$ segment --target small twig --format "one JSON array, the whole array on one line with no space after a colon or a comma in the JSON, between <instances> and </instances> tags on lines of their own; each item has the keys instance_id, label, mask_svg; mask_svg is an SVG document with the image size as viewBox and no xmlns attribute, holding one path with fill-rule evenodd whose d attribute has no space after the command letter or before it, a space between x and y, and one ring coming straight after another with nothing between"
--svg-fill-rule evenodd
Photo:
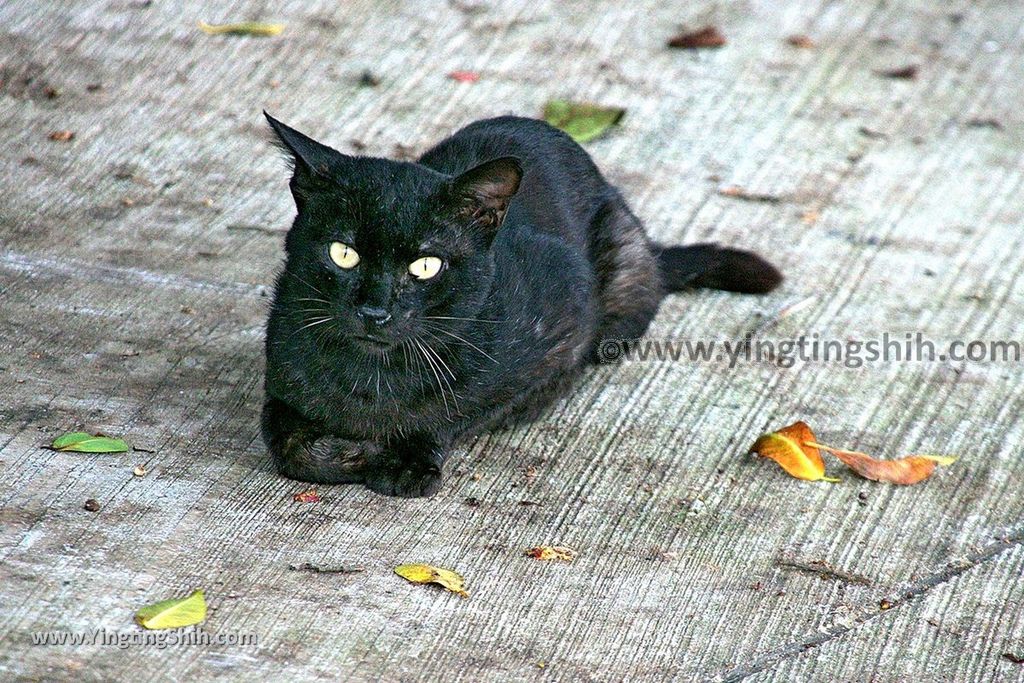
<instances>
[{"instance_id":1,"label":"small twig","mask_svg":"<svg viewBox=\"0 0 1024 683\"><path fill-rule=\"evenodd\" d=\"M288 567L290 571L308 571L312 573L360 573L366 571L365 567L347 566L341 564L334 566L323 566L309 562L304 562L301 564L289 564Z\"/></svg>"},{"instance_id":2,"label":"small twig","mask_svg":"<svg viewBox=\"0 0 1024 683\"><path fill-rule=\"evenodd\" d=\"M872 585L872 580L865 576L853 573L834 567L824 560L816 560L804 561L788 558L778 558L775 563L782 568L790 568L831 578L837 579L846 583L868 586Z\"/></svg>"},{"instance_id":3,"label":"small twig","mask_svg":"<svg viewBox=\"0 0 1024 683\"><path fill-rule=\"evenodd\" d=\"M789 199L787 197L766 193L749 191L738 186L728 186L718 190L719 195L745 201L772 204L778 204Z\"/></svg>"}]
</instances>

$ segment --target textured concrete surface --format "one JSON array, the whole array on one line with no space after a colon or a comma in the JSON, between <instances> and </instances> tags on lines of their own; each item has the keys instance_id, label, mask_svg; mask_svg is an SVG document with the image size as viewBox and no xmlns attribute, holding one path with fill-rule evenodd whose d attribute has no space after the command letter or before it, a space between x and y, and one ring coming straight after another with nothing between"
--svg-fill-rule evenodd
<instances>
[{"instance_id":1,"label":"textured concrete surface","mask_svg":"<svg viewBox=\"0 0 1024 683\"><path fill-rule=\"evenodd\" d=\"M45 2L14 0L0 5L0 189L0 677L6 680L263 679L506 681L511 680L1004 681L1024 679L1024 623L1021 362L876 362L857 369L824 362L631 362L589 371L573 395L532 426L479 438L456 453L442 492L434 500L392 501L360 489L322 486L320 503L293 503L302 485L275 476L258 437L265 299L292 210L282 161L267 142L261 108L349 153L412 155L469 121L503 113L537 115L548 98L569 97L628 107L620 129L586 146L660 241L717 240L769 253L789 276L782 290L762 299L706 292L669 299L649 333L655 339L731 339L753 330L773 341L804 334L845 341L920 332L937 343L976 339L1023 341L1024 9L1018 2L800 0L792 2L553 2L293 3ZM953 453L962 459L918 487L900 488L860 480L833 464L839 484L803 483L744 453L758 433L803 418L829 443L893 456L913 452ZM250 645L33 645L33 632L136 634L136 608L204 588L211 607L204 633L255 635ZM40 447L78 426L123 436L140 450L118 455L59 454ZM469 599L404 582L391 569L416 560L458 569L468 581ZM277 20L288 25L276 38L206 36L196 21ZM666 50L675 31L718 25L729 42L717 51ZM573 564L540 563L521 554L536 544L564 544L580 552ZM288 568L305 564L362 566L362 574L318 574ZM480 72L478 83L457 83L446 75L457 68ZM917 65L916 79L887 78L879 71ZM798 49L785 39L806 33L816 46ZM357 84L366 68L381 78L376 88ZM765 198L722 195L733 185Z\"/></svg>"}]
</instances>

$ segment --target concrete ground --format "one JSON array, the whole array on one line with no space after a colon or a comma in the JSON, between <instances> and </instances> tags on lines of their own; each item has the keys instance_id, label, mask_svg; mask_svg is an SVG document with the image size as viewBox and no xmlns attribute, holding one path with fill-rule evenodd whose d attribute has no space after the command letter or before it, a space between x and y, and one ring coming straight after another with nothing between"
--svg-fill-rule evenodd
<instances>
[{"instance_id":1,"label":"concrete ground","mask_svg":"<svg viewBox=\"0 0 1024 683\"><path fill-rule=\"evenodd\" d=\"M162 680L1007 681L1024 679L1023 364L1000 361L873 362L859 368L824 362L631 362L589 370L573 395L532 426L480 437L455 453L441 494L430 500L388 500L360 488L320 487L320 503L293 502L303 485L276 476L258 436L265 308L292 210L283 162L269 144L261 109L349 153L409 157L471 120L504 113L538 115L547 99L565 97L627 107L621 127L586 147L661 242L712 240L758 248L783 268L788 282L765 299L703 292L668 299L649 333L652 339L791 339L803 334L844 341L920 332L940 346L956 340L1023 340L1024 6L1018 2L809 0L696 2L187 2L11 0L0 5L0 191L0 678L7 680ZM745 452L760 432L807 420L824 442L892 457L913 452L949 453L962 458L919 486L903 487L864 481L830 460L839 484L801 482ZM256 644L34 645L33 633L135 635L134 610L199 588L208 596L207 635L256 637ZM110 455L59 453L42 448L57 434L82 427L122 436L140 450ZM456 569L467 579L468 599L401 580L392 568L416 560ZM287 28L275 37L208 36L196 22L280 20ZM718 50L669 50L669 36L712 23L728 41ZM572 564L538 562L522 552L538 544L569 545L579 552ZM361 567L360 573L314 573L304 565ZM453 69L479 72L475 84L448 78ZM358 84L365 69L380 79L376 87ZM790 45L793 34L807 35L812 47Z\"/></svg>"}]
</instances>

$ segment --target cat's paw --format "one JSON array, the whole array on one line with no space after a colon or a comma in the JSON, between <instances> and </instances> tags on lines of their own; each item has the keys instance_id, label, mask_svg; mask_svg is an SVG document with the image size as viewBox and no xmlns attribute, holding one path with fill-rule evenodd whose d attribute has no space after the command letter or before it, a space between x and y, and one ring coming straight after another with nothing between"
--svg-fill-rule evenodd
<instances>
[{"instance_id":1,"label":"cat's paw","mask_svg":"<svg viewBox=\"0 0 1024 683\"><path fill-rule=\"evenodd\" d=\"M332 484L358 483L362 481L362 472L370 458L377 456L381 450L375 444L368 442L357 442L330 435L311 437L297 432L285 441L285 447L279 453L275 453L275 460L279 474L290 478L311 483Z\"/></svg>"},{"instance_id":2,"label":"cat's paw","mask_svg":"<svg viewBox=\"0 0 1024 683\"><path fill-rule=\"evenodd\" d=\"M413 438L413 439L392 445L388 450L389 457L381 458L369 465L363 473L365 486L379 494L408 498L433 496L440 488L442 481L442 471L445 455L443 449L435 442L428 438Z\"/></svg>"},{"instance_id":3,"label":"cat's paw","mask_svg":"<svg viewBox=\"0 0 1024 683\"><path fill-rule=\"evenodd\" d=\"M433 496L440 488L442 481L442 472L440 466L424 462L407 462L385 467L375 467L364 472L364 485L371 490L382 495L410 498Z\"/></svg>"}]
</instances>

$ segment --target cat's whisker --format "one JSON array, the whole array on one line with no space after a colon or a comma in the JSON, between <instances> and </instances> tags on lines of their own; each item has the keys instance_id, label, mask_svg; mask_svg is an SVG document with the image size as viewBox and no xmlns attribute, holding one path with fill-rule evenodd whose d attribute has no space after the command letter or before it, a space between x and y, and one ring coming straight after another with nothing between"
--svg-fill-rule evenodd
<instances>
[{"instance_id":1,"label":"cat's whisker","mask_svg":"<svg viewBox=\"0 0 1024 683\"><path fill-rule=\"evenodd\" d=\"M405 361L405 365L408 369L409 364L408 345L407 347L408 341L404 339L401 343L401 347L403 352L403 356Z\"/></svg>"},{"instance_id":2,"label":"cat's whisker","mask_svg":"<svg viewBox=\"0 0 1024 683\"><path fill-rule=\"evenodd\" d=\"M439 370L435 363L428 354L421 340L416 337L413 341L419 349L423 357L427 362L437 381L437 388L440 394L445 408L446 414L451 420L451 413L442 380L447 381Z\"/></svg>"},{"instance_id":3,"label":"cat's whisker","mask_svg":"<svg viewBox=\"0 0 1024 683\"><path fill-rule=\"evenodd\" d=\"M508 320L491 320L475 318L444 316L423 316L422 320L449 320L464 321L496 324L501 323L508 322Z\"/></svg>"},{"instance_id":4,"label":"cat's whisker","mask_svg":"<svg viewBox=\"0 0 1024 683\"><path fill-rule=\"evenodd\" d=\"M492 356L464 338L438 326L434 325L429 327L430 330L441 333L453 338L483 355L494 363L500 362Z\"/></svg>"},{"instance_id":5,"label":"cat's whisker","mask_svg":"<svg viewBox=\"0 0 1024 683\"><path fill-rule=\"evenodd\" d=\"M322 296L327 296L326 294L316 287L310 283L303 279L293 272L285 270L285 275L293 277L301 283L305 285L311 289L316 293Z\"/></svg>"},{"instance_id":6,"label":"cat's whisker","mask_svg":"<svg viewBox=\"0 0 1024 683\"><path fill-rule=\"evenodd\" d=\"M433 363L423 350L423 348L418 339L414 339L413 341L420 354L427 362L432 373L437 381L436 386L437 390L440 394L445 407L446 414L450 417L450 411L444 391L440 381L440 377Z\"/></svg>"},{"instance_id":7,"label":"cat's whisker","mask_svg":"<svg viewBox=\"0 0 1024 683\"><path fill-rule=\"evenodd\" d=\"M451 383L457 381L456 377L447 363L437 351L424 341L425 350L432 356L442 369L441 378L447 387L455 406L456 412L460 411L458 403L458 395ZM447 375L451 377L451 381L444 375L447 370Z\"/></svg>"},{"instance_id":8,"label":"cat's whisker","mask_svg":"<svg viewBox=\"0 0 1024 683\"><path fill-rule=\"evenodd\" d=\"M326 317L317 319L313 319L312 322L308 322L295 330L292 334L295 334L309 328L329 322L334 320L333 316L331 317Z\"/></svg>"},{"instance_id":9,"label":"cat's whisker","mask_svg":"<svg viewBox=\"0 0 1024 683\"><path fill-rule=\"evenodd\" d=\"M454 382L456 379L447 362L445 362L440 354L428 344L424 343L426 349L435 359L439 364L448 374ZM434 337L435 341L440 341L435 337ZM439 342L443 345L443 342Z\"/></svg>"}]
</instances>

